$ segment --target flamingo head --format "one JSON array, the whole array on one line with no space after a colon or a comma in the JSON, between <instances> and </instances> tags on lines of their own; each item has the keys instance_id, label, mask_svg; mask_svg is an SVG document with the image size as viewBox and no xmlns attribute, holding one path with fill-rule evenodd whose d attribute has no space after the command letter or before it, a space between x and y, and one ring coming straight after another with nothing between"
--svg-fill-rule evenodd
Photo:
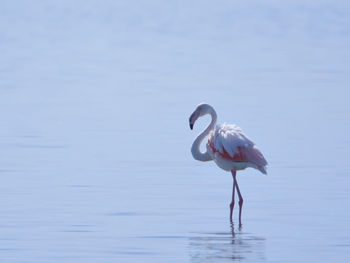
<instances>
[{"instance_id":1,"label":"flamingo head","mask_svg":"<svg viewBox=\"0 0 350 263\"><path fill-rule=\"evenodd\" d=\"M208 113L210 105L204 103L200 103L195 110L191 115L189 119L189 123L191 131L193 128L194 124L198 118Z\"/></svg>"}]
</instances>

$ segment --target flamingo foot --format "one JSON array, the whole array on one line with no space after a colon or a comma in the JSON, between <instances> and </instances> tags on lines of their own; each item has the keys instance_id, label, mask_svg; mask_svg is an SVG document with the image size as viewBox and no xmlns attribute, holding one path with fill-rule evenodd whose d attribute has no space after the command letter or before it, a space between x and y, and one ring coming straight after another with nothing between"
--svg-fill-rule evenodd
<instances>
[{"instance_id":1,"label":"flamingo foot","mask_svg":"<svg viewBox=\"0 0 350 263\"><path fill-rule=\"evenodd\" d=\"M230 205L230 222L234 221L232 219L234 204L234 202L231 202Z\"/></svg>"},{"instance_id":2,"label":"flamingo foot","mask_svg":"<svg viewBox=\"0 0 350 263\"><path fill-rule=\"evenodd\" d=\"M242 226L241 219L241 215L243 203L243 198L240 198L239 203L239 226Z\"/></svg>"}]
</instances>

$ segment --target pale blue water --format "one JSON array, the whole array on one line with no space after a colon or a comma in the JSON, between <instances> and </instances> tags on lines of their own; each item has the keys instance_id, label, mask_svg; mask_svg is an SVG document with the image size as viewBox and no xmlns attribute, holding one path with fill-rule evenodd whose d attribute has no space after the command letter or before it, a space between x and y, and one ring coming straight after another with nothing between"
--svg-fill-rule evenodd
<instances>
[{"instance_id":1,"label":"pale blue water","mask_svg":"<svg viewBox=\"0 0 350 263\"><path fill-rule=\"evenodd\" d=\"M248 4L244 1L200 1L167 3L154 1L9 1L0 8L0 108L1 114L0 147L0 262L312 262L347 262L350 256L350 181L349 148L350 118L349 93L350 39L349 3L345 1L325 1L309 3L290 1L259 1ZM188 128L188 118L197 104L204 101L212 104L218 112L219 122L236 123L255 141L269 162L268 177L252 169L238 173L239 184L245 201L243 209L243 227L231 226L228 220L232 178L213 164L194 161L189 151L193 140L210 119L200 119L193 132Z\"/></svg>"}]
</instances>

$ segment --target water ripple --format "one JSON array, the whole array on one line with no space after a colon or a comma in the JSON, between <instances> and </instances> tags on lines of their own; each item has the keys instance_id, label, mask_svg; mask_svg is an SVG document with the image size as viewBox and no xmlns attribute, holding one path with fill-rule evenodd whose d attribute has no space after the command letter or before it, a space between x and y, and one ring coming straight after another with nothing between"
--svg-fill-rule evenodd
<instances>
[{"instance_id":1,"label":"water ripple","mask_svg":"<svg viewBox=\"0 0 350 263\"><path fill-rule=\"evenodd\" d=\"M235 230L233 226L231 226L231 231L225 232L210 233L206 232L198 233L189 239L189 247L191 262L212 262L232 261L248 260L255 261L264 261L265 257L264 253L265 247L265 238L255 236L251 234L243 232L241 229Z\"/></svg>"}]
</instances>

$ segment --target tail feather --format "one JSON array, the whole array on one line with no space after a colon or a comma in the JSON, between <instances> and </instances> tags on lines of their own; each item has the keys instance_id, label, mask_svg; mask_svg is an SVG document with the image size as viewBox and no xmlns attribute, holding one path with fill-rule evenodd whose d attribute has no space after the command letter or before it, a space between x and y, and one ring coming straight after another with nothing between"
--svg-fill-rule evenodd
<instances>
[{"instance_id":1,"label":"tail feather","mask_svg":"<svg viewBox=\"0 0 350 263\"><path fill-rule=\"evenodd\" d=\"M257 169L263 173L263 174L267 175L267 171L266 168L268 167L265 166L257 166Z\"/></svg>"}]
</instances>

